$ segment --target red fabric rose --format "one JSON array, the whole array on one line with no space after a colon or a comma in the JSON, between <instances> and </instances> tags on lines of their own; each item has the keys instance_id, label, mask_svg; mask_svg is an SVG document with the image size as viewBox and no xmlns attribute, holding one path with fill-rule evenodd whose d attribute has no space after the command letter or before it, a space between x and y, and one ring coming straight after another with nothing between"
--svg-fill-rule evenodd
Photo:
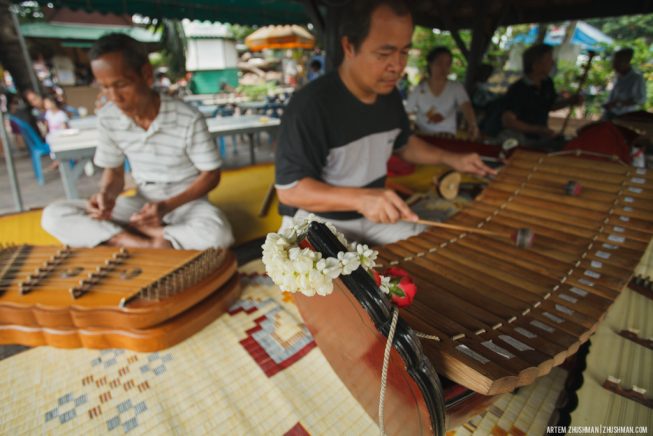
<instances>
[{"instance_id":1,"label":"red fabric rose","mask_svg":"<svg viewBox=\"0 0 653 436\"><path fill-rule=\"evenodd\" d=\"M380 286L381 282L381 277L380 275L376 270L372 270L373 279L374 279L376 285L379 286Z\"/></svg>"},{"instance_id":2,"label":"red fabric rose","mask_svg":"<svg viewBox=\"0 0 653 436\"><path fill-rule=\"evenodd\" d=\"M405 307L411 304L414 299L417 289L415 283L408 277L403 277L399 282L397 286L403 293L403 295L399 295L391 290L391 297L393 302L399 307Z\"/></svg>"},{"instance_id":3,"label":"red fabric rose","mask_svg":"<svg viewBox=\"0 0 653 436\"><path fill-rule=\"evenodd\" d=\"M383 271L383 276L390 277L390 296L393 302L399 307L405 307L411 304L417 291L417 287L406 270L399 267L390 267ZM376 271L372 269L372 275L377 286L380 286L381 282L381 275Z\"/></svg>"}]
</instances>

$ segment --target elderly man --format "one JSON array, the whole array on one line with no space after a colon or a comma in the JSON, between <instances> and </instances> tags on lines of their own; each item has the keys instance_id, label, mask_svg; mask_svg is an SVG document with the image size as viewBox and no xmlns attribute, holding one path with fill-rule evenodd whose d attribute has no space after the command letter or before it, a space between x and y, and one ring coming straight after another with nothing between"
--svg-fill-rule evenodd
<instances>
[{"instance_id":1,"label":"elderly man","mask_svg":"<svg viewBox=\"0 0 653 436\"><path fill-rule=\"evenodd\" d=\"M403 1L361 1L349 2L349 9L342 14L340 32L344 58L338 69L315 80L294 95L285 113L282 122L276 157L276 187L281 204L280 211L284 218L282 229L311 212L326 218L349 237L377 244L384 244L414 235L422 231L423 227L413 223L418 218L395 192L384 188L387 160L394 151L409 162L428 164L447 164L455 169L482 175L493 173L476 154L452 154L436 148L411 135L408 118L396 85L406 65L413 29L412 16Z\"/></svg>"},{"instance_id":2,"label":"elderly man","mask_svg":"<svg viewBox=\"0 0 653 436\"><path fill-rule=\"evenodd\" d=\"M99 39L90 53L93 74L109 101L98 113L99 141L94 159L95 164L104 169L99 191L86 202L78 200L56 202L44 209L42 226L63 243L75 246L95 246L99 244L129 247L172 247L180 249L203 249L211 247L226 247L234 243L230 225L223 213L208 202L205 195L219 184L221 160L201 114L180 101L159 94L152 90L153 72L147 56L135 40L123 34L110 34ZM138 189L135 196L119 196L124 187L124 158L129 160Z\"/></svg>"},{"instance_id":3,"label":"elderly man","mask_svg":"<svg viewBox=\"0 0 653 436\"><path fill-rule=\"evenodd\" d=\"M608 119L641 109L646 100L647 93L645 81L641 73L632 68L631 63L634 53L633 48L625 48L616 52L613 57L613 68L616 74L616 79L614 83L607 102L603 105L605 110L603 117L604 119Z\"/></svg>"}]
</instances>

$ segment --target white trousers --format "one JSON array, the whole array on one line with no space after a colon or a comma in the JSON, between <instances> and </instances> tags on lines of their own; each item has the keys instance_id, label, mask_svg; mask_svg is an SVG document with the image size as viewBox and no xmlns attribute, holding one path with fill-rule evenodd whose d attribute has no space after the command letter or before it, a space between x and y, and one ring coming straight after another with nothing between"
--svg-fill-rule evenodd
<instances>
[{"instance_id":1,"label":"white trousers","mask_svg":"<svg viewBox=\"0 0 653 436\"><path fill-rule=\"evenodd\" d=\"M139 211L146 203L164 200L182 191L185 187L169 184L153 184L140 186L136 195L131 197L123 196L118 197L110 220L95 220L86 213L86 200L65 200L54 202L44 209L42 219L42 227L64 244L76 247L94 247L110 239L117 234L123 231L131 216ZM164 226L164 237L175 249L194 249L201 250L214 247L228 248L234 241L231 226L223 212L211 204L205 197L186 203L163 217Z\"/></svg>"},{"instance_id":2,"label":"white trousers","mask_svg":"<svg viewBox=\"0 0 653 436\"><path fill-rule=\"evenodd\" d=\"M339 231L343 233L350 242L356 241L373 245L385 245L414 236L424 231L425 226L420 224L410 223L401 221L393 224L387 224L375 223L363 217L351 220L342 220L324 219L332 223ZM311 213L301 209L292 218L287 216L283 216L280 232L284 231L296 222L300 222Z\"/></svg>"}]
</instances>

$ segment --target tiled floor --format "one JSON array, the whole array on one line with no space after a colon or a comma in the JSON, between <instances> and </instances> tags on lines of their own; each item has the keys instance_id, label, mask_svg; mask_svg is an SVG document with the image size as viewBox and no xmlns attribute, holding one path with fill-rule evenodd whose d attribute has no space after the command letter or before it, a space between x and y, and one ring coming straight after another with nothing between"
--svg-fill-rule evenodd
<instances>
[{"instance_id":1,"label":"tiled floor","mask_svg":"<svg viewBox=\"0 0 653 436\"><path fill-rule=\"evenodd\" d=\"M45 185L39 186L36 182L31 166L31 162L26 154L21 153L15 157L15 166L25 209L42 207L55 200L65 198L63 187L58 169L45 169L52 163L48 157L43 158ZM245 138L238 138L238 143L234 153L231 137L226 137L227 154L223 158L225 168L231 168L243 166L250 164L249 145ZM16 212L4 157L0 154L0 214ZM97 190L102 170L98 169L92 177L84 175L76 182L81 198L87 198ZM261 133L260 143L256 148L256 163L271 162L274 158L272 141L267 133Z\"/></svg>"}]
</instances>

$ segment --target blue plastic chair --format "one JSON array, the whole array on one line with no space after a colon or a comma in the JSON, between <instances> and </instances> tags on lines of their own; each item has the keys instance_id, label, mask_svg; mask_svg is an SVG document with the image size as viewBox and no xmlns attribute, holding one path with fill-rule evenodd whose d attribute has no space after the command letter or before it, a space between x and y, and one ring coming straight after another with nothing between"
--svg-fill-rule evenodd
<instances>
[{"instance_id":1,"label":"blue plastic chair","mask_svg":"<svg viewBox=\"0 0 653 436\"><path fill-rule=\"evenodd\" d=\"M10 115L10 121L17 125L23 137L28 148L36 180L39 185L44 185L45 183L41 161L41 156L49 156L51 152L49 145L41 139L41 138L32 127L27 122L12 115Z\"/></svg>"}]
</instances>

